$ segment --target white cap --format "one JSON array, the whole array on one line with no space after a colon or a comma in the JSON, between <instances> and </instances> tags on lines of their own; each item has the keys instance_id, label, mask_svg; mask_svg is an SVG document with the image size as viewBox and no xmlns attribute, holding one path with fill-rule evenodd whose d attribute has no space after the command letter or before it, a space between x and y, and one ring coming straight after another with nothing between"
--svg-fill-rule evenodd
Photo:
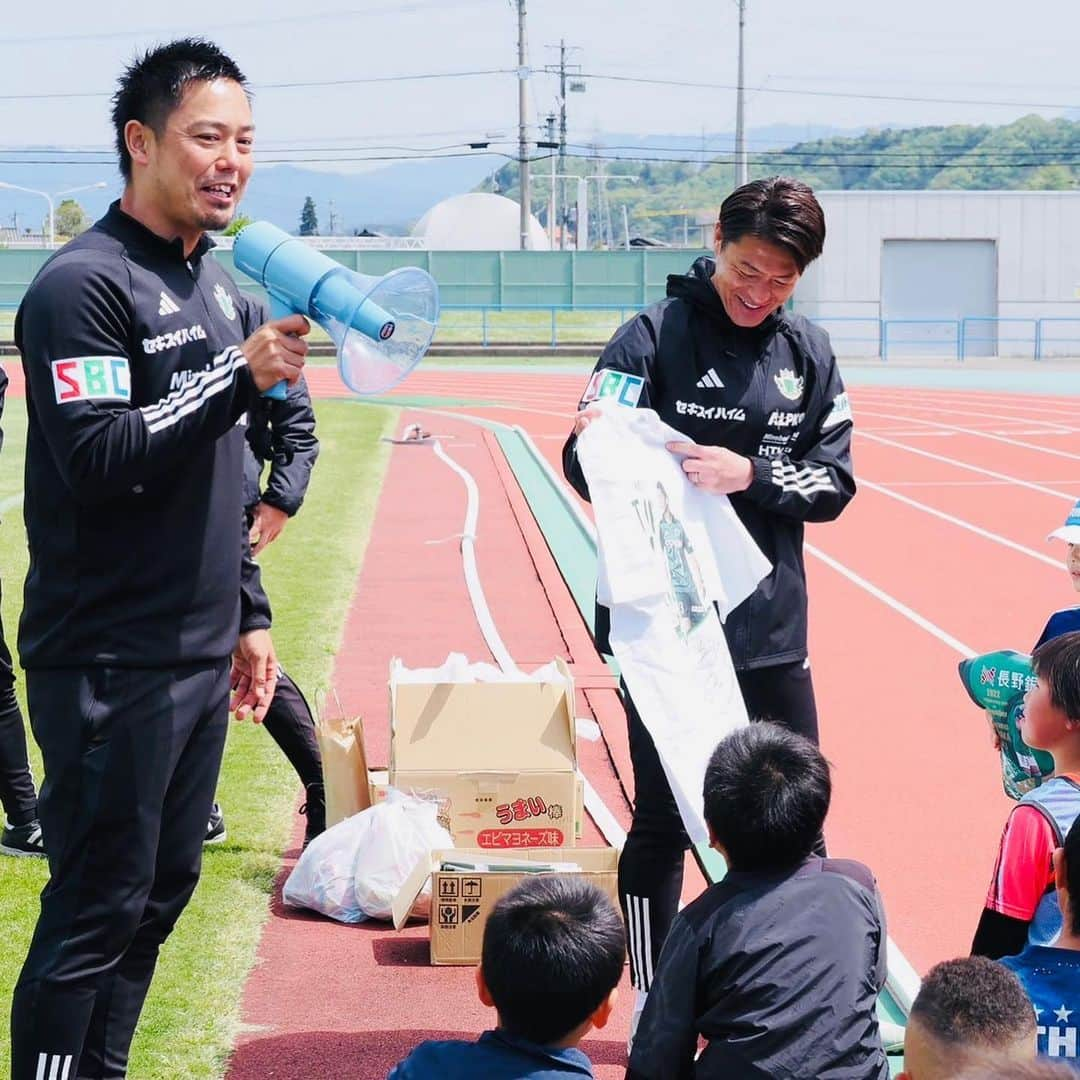
<instances>
[{"instance_id":1,"label":"white cap","mask_svg":"<svg viewBox=\"0 0 1080 1080\"><path fill-rule=\"evenodd\" d=\"M1072 544L1080 544L1080 500L1077 500L1068 515L1064 524L1050 533L1046 539L1060 539Z\"/></svg>"}]
</instances>

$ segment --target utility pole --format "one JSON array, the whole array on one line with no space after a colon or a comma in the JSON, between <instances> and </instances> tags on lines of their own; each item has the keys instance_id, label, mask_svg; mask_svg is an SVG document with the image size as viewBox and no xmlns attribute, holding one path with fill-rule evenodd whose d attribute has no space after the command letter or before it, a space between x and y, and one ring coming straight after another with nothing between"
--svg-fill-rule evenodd
<instances>
[{"instance_id":1,"label":"utility pole","mask_svg":"<svg viewBox=\"0 0 1080 1080\"><path fill-rule=\"evenodd\" d=\"M567 46L565 40L561 38L559 46L559 63L555 65L545 65L545 71L559 74L559 137L558 174L563 178L566 173L567 115L566 101L568 92L583 92L585 88L584 82L579 80L568 82L568 76L580 71L580 65L566 65L567 52L577 51L577 47ZM563 187L563 197L560 201L561 209L559 250L565 249L565 237L569 227L571 199L565 194L565 180L559 180Z\"/></svg>"},{"instance_id":2,"label":"utility pole","mask_svg":"<svg viewBox=\"0 0 1080 1080\"><path fill-rule=\"evenodd\" d=\"M567 127L566 120L566 46L565 39L560 39L560 57L559 68L560 80L559 103L560 110L559 135L558 174L566 174L566 164L565 160L566 152ZM559 251L564 250L566 228L569 218L568 208L569 200L565 198L560 202L563 206L563 219L560 223L559 236Z\"/></svg>"},{"instance_id":3,"label":"utility pole","mask_svg":"<svg viewBox=\"0 0 1080 1080\"><path fill-rule=\"evenodd\" d=\"M520 193L520 250L526 250L529 246L529 231L531 212L531 199L526 120L527 100L527 81L528 77L525 20L526 15L525 0L516 0L518 17L518 70L519 92L519 171Z\"/></svg>"},{"instance_id":4,"label":"utility pole","mask_svg":"<svg viewBox=\"0 0 1080 1080\"><path fill-rule=\"evenodd\" d=\"M557 211L558 203L556 183L556 159L554 154L551 158L551 174L550 178L551 188L548 214L549 236L549 246L552 251L555 247L555 235L558 228L557 221ZM548 149L552 148L550 144L554 143L554 132L556 119L554 115L549 115L546 120ZM560 234L560 248L562 247Z\"/></svg>"},{"instance_id":5,"label":"utility pole","mask_svg":"<svg viewBox=\"0 0 1080 1080\"><path fill-rule=\"evenodd\" d=\"M328 235L335 235L337 231L337 226L338 220L335 211L335 206L332 197L329 201L328 224Z\"/></svg>"},{"instance_id":6,"label":"utility pole","mask_svg":"<svg viewBox=\"0 0 1080 1080\"><path fill-rule=\"evenodd\" d=\"M736 164L736 186L742 186L748 182L748 164L745 139L744 116L745 83L744 72L744 37L746 0L737 0L738 6L738 64L735 142Z\"/></svg>"}]
</instances>

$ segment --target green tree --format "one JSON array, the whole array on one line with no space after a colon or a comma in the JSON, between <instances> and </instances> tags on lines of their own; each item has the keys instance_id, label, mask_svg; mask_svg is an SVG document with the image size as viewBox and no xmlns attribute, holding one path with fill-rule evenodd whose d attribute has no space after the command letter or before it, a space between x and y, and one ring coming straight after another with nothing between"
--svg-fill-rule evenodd
<instances>
[{"instance_id":1,"label":"green tree","mask_svg":"<svg viewBox=\"0 0 1080 1080\"><path fill-rule=\"evenodd\" d=\"M76 200L69 198L64 198L56 208L54 224L55 233L59 236L71 238L78 235L87 229L90 224L82 207Z\"/></svg>"},{"instance_id":2,"label":"green tree","mask_svg":"<svg viewBox=\"0 0 1080 1080\"><path fill-rule=\"evenodd\" d=\"M318 234L319 227L316 210L313 198L307 195L302 209L299 227L299 235L304 236L313 236Z\"/></svg>"}]
</instances>

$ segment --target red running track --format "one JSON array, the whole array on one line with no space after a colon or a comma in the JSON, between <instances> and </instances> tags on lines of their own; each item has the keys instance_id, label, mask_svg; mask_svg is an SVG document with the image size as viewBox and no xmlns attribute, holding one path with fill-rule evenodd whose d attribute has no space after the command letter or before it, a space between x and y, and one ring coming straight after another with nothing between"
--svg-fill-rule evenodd
<instances>
[{"instance_id":1,"label":"red running track","mask_svg":"<svg viewBox=\"0 0 1080 1080\"><path fill-rule=\"evenodd\" d=\"M811 649L825 749L835 767L835 797L827 828L831 851L868 862L880 880L893 938L920 972L938 960L966 953L981 908L1007 803L983 719L961 689L955 667L965 649L1030 648L1050 611L1074 602L1059 547L1043 541L1080 492L1075 446L1080 403L1070 398L971 391L855 388L856 466L861 492L838 522L807 528L811 610ZM244 1003L244 1027L228 1076L379 1077L420 1038L477 1032L493 1021L474 999L470 972L426 965L426 928L344 927L283 910L276 897ZM337 663L335 682L347 708L365 715L373 761L386 761L386 673L392 655L412 665L439 663L451 649L487 658L465 591L457 542L466 507L461 482L424 446L395 447ZM444 436L444 448L476 477L482 496L476 555L495 621L515 658L525 664L566 656L579 680L579 714L598 717L606 742L582 745L583 768L624 825L632 790L621 718L609 681L494 440L464 420L410 410L401 417ZM524 426L555 466L584 375L426 369L411 376L404 394L497 402L497 407L445 409ZM601 1078L621 1075L629 993L610 1027L587 1043ZM331 369L312 369L308 377L317 396L343 394Z\"/></svg>"},{"instance_id":2,"label":"red running track","mask_svg":"<svg viewBox=\"0 0 1080 1080\"><path fill-rule=\"evenodd\" d=\"M987 886L1002 822L1009 809L982 718L960 687L955 666L965 649L1030 648L1050 611L1074 603L1058 545L1044 542L1080 492L1076 434L1080 428L1080 400L1043 394L868 387L851 390L856 419L855 461L861 492L838 522L807 528L812 653L825 749L835 767L835 797L827 828L831 851L866 861L879 875L893 938L920 972L939 959L966 953ZM276 898L244 1004L244 1026L229 1076L377 1077L415 1042L436 1032L475 1032L491 1021L472 995L469 972L426 966L426 930L418 926L398 935L378 927L346 928L283 911ZM453 648L479 659L487 655L468 606L455 542L430 543L460 532L465 507L461 482L421 447L395 448L337 665L336 681L346 705L367 717L374 760L386 760L386 667L395 653L414 665L439 662ZM618 706L561 580L492 441L466 422L411 411L402 416L448 437L443 445L477 477L483 496L477 549L481 573L498 627L521 663L568 657L579 679L579 713L598 716L607 744L583 746L583 767L624 824L632 788ZM445 408L524 426L555 466L584 375L428 369L410 376L404 395L478 399L499 405L484 409ZM621 1075L626 1000L609 1031L589 1043L601 1077ZM345 396L332 368L312 368L308 377L317 396ZM10 395L22 392L20 367L10 364Z\"/></svg>"}]
</instances>

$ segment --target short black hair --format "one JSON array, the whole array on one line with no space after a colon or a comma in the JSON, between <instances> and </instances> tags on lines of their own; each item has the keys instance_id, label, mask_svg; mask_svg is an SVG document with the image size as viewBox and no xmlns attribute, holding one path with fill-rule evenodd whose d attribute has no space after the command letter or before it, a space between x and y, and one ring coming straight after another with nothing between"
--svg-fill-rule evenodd
<instances>
[{"instance_id":1,"label":"short black hair","mask_svg":"<svg viewBox=\"0 0 1080 1080\"><path fill-rule=\"evenodd\" d=\"M246 89L247 80L233 60L212 43L200 38L183 38L147 51L130 64L121 77L112 100L112 119L121 173L127 181L131 179L132 163L126 144L124 129L129 121L136 120L148 126L160 137L170 114L179 106L188 85L194 81L233 80Z\"/></svg>"},{"instance_id":2,"label":"short black hair","mask_svg":"<svg viewBox=\"0 0 1080 1080\"><path fill-rule=\"evenodd\" d=\"M604 892L577 875L544 875L527 877L495 903L484 930L481 965L483 976L498 1013L500 1024L507 1032L544 1045L562 1040L596 1010L620 980L625 959L625 934L622 918Z\"/></svg>"},{"instance_id":3,"label":"short black hair","mask_svg":"<svg viewBox=\"0 0 1080 1080\"><path fill-rule=\"evenodd\" d=\"M1015 974L1000 964L980 955L940 962L928 972L912 1005L910 1015L934 1038L943 1044L970 1047L1004 1048L1029 1035L1034 1039L1035 1018L1032 1004Z\"/></svg>"},{"instance_id":4,"label":"short black hair","mask_svg":"<svg viewBox=\"0 0 1080 1080\"><path fill-rule=\"evenodd\" d=\"M1073 631L1050 639L1038 647L1032 655L1033 668L1040 680L1048 684L1052 704L1063 711L1070 720L1080 720L1080 631Z\"/></svg>"},{"instance_id":5,"label":"short black hair","mask_svg":"<svg viewBox=\"0 0 1080 1080\"><path fill-rule=\"evenodd\" d=\"M736 189L722 203L719 214L723 247L746 236L756 237L781 247L793 257L800 273L822 253L826 232L824 213L811 188L806 184L791 177L775 176L752 181Z\"/></svg>"},{"instance_id":6,"label":"short black hair","mask_svg":"<svg viewBox=\"0 0 1080 1080\"><path fill-rule=\"evenodd\" d=\"M1080 817L1071 826L1064 842L1065 872L1066 885L1069 894L1072 916L1070 929L1073 934L1080 934Z\"/></svg>"},{"instance_id":7,"label":"short black hair","mask_svg":"<svg viewBox=\"0 0 1080 1080\"><path fill-rule=\"evenodd\" d=\"M813 742L776 723L761 720L738 729L719 742L707 766L703 792L705 817L717 841L723 846L733 866L740 870L778 869L797 864L811 853L823 826L831 798L831 780L828 763Z\"/></svg>"}]
</instances>

